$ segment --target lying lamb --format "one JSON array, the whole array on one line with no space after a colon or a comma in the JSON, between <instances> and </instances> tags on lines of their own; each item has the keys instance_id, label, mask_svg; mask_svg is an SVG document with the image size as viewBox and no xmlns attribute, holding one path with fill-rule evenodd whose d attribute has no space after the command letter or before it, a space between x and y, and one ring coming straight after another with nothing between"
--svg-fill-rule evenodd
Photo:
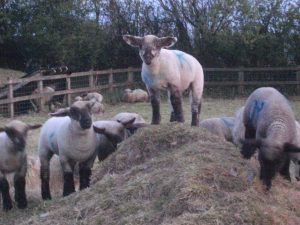
<instances>
[{"instance_id":1,"label":"lying lamb","mask_svg":"<svg viewBox=\"0 0 300 225\"><path fill-rule=\"evenodd\" d=\"M200 123L200 127L204 127L205 128L212 133L222 138L222 140L232 142L232 129L234 125L235 121L235 118L233 117L223 117L219 118L211 118L203 120Z\"/></svg>"},{"instance_id":2,"label":"lying lamb","mask_svg":"<svg viewBox=\"0 0 300 225\"><path fill-rule=\"evenodd\" d=\"M92 109L92 113L94 114L98 114L105 111L103 103L102 105L103 98L104 97L100 94L96 92L90 92L92 93L87 93L80 96L75 97L75 101L94 101L95 103Z\"/></svg>"},{"instance_id":3,"label":"lying lamb","mask_svg":"<svg viewBox=\"0 0 300 225\"><path fill-rule=\"evenodd\" d=\"M41 174L41 190L43 199L51 199L51 196L49 186L49 162L53 155L54 154L59 155L60 162L62 167L64 180L63 192L63 196L66 196L75 191L73 172L75 164L79 162L80 191L81 190L89 186L91 171L96 155L96 150L97 138L92 126L92 108L95 103L91 101L78 101L73 103L71 107L58 110L57 112L49 114L55 118L48 119L42 127L40 136L38 149L41 166L40 172Z\"/></svg>"},{"instance_id":4,"label":"lying lamb","mask_svg":"<svg viewBox=\"0 0 300 225\"><path fill-rule=\"evenodd\" d=\"M48 106L50 112L52 111L55 105L53 101L53 97L55 92L54 88L50 87L51 86L47 86L43 88L43 92L44 96L42 97L43 101L43 104L46 106ZM41 105L39 101L39 99L34 99L30 101L33 107L35 112L39 112L41 109ZM40 94L40 90L37 88L31 93L34 94Z\"/></svg>"},{"instance_id":5,"label":"lying lamb","mask_svg":"<svg viewBox=\"0 0 300 225\"><path fill-rule=\"evenodd\" d=\"M126 43L134 47L139 47L139 53L143 62L142 67L142 81L146 84L150 97L152 108L152 124L159 124L161 119L160 110L160 91L167 88L172 109L170 121L184 122L184 118L182 106L182 92L189 88L190 90L192 120L191 125L195 126L199 126L199 118L201 107L201 101L202 97L204 80L202 67L198 61L192 56L181 51L164 49L173 46L178 40L174 37L164 37L160 38L153 35L147 35L143 37L128 35L123 35L123 38Z\"/></svg>"},{"instance_id":6,"label":"lying lamb","mask_svg":"<svg viewBox=\"0 0 300 225\"><path fill-rule=\"evenodd\" d=\"M245 140L243 144L241 153L246 159L250 159L258 147L259 151L260 173L260 178L267 187L268 191L271 187L272 181L277 172L289 179L290 179L289 168L291 156L288 154L291 152L300 152L300 148L296 146L296 126L294 114L286 98L279 92L275 89L270 87L263 87L255 90L247 99L244 111L243 120L245 127Z\"/></svg>"},{"instance_id":7,"label":"lying lamb","mask_svg":"<svg viewBox=\"0 0 300 225\"><path fill-rule=\"evenodd\" d=\"M0 127L0 155L1 153L0 162L0 190L2 194L3 208L4 211L9 211L12 207L12 201L9 192L9 185L7 180L6 175L10 173L14 173L15 200L17 203L18 208L27 208L27 201L25 189L26 181L25 179L27 171L27 157L25 148L26 146L26 139L28 130L35 129L39 128L42 125L35 125L27 124L17 120L13 120L3 127Z\"/></svg>"},{"instance_id":8,"label":"lying lamb","mask_svg":"<svg viewBox=\"0 0 300 225\"><path fill-rule=\"evenodd\" d=\"M122 97L122 101L131 103L138 102L145 102L149 101L149 97L147 92L141 89L137 89L133 90L129 89L125 89Z\"/></svg>"}]
</instances>

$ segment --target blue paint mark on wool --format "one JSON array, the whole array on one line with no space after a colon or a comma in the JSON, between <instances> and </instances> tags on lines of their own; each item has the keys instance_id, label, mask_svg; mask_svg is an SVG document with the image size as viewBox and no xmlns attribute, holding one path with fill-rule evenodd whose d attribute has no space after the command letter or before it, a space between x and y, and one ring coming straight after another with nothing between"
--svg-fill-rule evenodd
<instances>
[{"instance_id":1,"label":"blue paint mark on wool","mask_svg":"<svg viewBox=\"0 0 300 225\"><path fill-rule=\"evenodd\" d=\"M227 127L233 127L234 126L234 122L231 118L227 117L223 117L221 118L224 123Z\"/></svg>"},{"instance_id":2,"label":"blue paint mark on wool","mask_svg":"<svg viewBox=\"0 0 300 225\"><path fill-rule=\"evenodd\" d=\"M191 70L191 67L187 60L184 52L177 50L173 50L173 51L177 58L180 63L181 67L185 66L183 65L186 64L187 64Z\"/></svg>"},{"instance_id":3,"label":"blue paint mark on wool","mask_svg":"<svg viewBox=\"0 0 300 225\"><path fill-rule=\"evenodd\" d=\"M143 71L142 74L142 79L145 84L149 87L153 87L154 85L154 80L152 79L150 75L147 71Z\"/></svg>"},{"instance_id":4,"label":"blue paint mark on wool","mask_svg":"<svg viewBox=\"0 0 300 225\"><path fill-rule=\"evenodd\" d=\"M55 134L53 131L49 136L48 140L49 142L49 144L52 149L52 150L56 150L55 146L53 142L54 140L53 141Z\"/></svg>"},{"instance_id":5,"label":"blue paint mark on wool","mask_svg":"<svg viewBox=\"0 0 300 225\"><path fill-rule=\"evenodd\" d=\"M255 100L253 104L255 105L253 106L250 114L250 118L249 118L251 123L258 118L259 114L262 110L264 108L265 102L257 100Z\"/></svg>"}]
</instances>

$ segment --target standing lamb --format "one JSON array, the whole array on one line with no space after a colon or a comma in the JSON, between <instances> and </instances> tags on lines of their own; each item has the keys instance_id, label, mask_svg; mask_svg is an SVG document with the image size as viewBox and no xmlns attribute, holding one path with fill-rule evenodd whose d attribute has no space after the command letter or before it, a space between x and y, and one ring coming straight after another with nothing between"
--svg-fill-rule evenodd
<instances>
[{"instance_id":1,"label":"standing lamb","mask_svg":"<svg viewBox=\"0 0 300 225\"><path fill-rule=\"evenodd\" d=\"M260 172L260 178L267 187L268 191L271 187L272 181L277 172L289 179L290 179L289 169L290 161L289 152L299 152L300 148L296 147L296 126L294 114L286 98L279 92L275 89L270 87L263 87L255 90L247 99L244 111L243 120L245 127L245 140L242 147L241 153L246 159L250 159L258 147L259 151L259 162L261 167Z\"/></svg>"},{"instance_id":2,"label":"standing lamb","mask_svg":"<svg viewBox=\"0 0 300 225\"><path fill-rule=\"evenodd\" d=\"M63 192L63 196L66 196L75 191L73 171L74 172L74 165L79 162L79 168L80 190L81 190L89 186L91 171L96 155L96 150L97 138L92 126L92 115L91 110L94 104L92 101L78 101L73 103L71 107L58 110L57 112L49 114L55 117L48 119L42 127L40 136L38 149L41 166L40 172L41 174L41 190L43 199L51 199L51 196L49 186L49 162L53 155L54 154L59 155L60 162L62 166L64 181Z\"/></svg>"},{"instance_id":3,"label":"standing lamb","mask_svg":"<svg viewBox=\"0 0 300 225\"><path fill-rule=\"evenodd\" d=\"M9 192L9 184L7 180L6 175L10 173L14 173L15 200L17 203L18 208L27 208L27 201L25 189L26 181L25 179L27 171L27 157L25 148L26 146L26 139L28 130L35 129L39 128L42 125L33 125L27 124L17 120L13 120L3 127L0 127L0 190L2 194L3 208L4 211L9 211L12 207L12 201Z\"/></svg>"},{"instance_id":4,"label":"standing lamb","mask_svg":"<svg viewBox=\"0 0 300 225\"><path fill-rule=\"evenodd\" d=\"M141 89L136 89L132 90L128 88L129 89L125 89L122 97L122 101L131 103L138 102L147 102L149 99L148 93L145 91Z\"/></svg>"},{"instance_id":5,"label":"standing lamb","mask_svg":"<svg viewBox=\"0 0 300 225\"><path fill-rule=\"evenodd\" d=\"M160 38L153 35L147 35L142 37L127 35L122 35L126 43L134 47L139 47L139 53L143 62L142 67L142 81L146 84L150 97L152 108L152 124L159 124L161 120L160 109L160 90L167 89L172 109L170 121L184 122L184 117L182 107L182 92L190 87L190 89L192 119L191 126L199 126L199 117L201 109L201 101L202 97L204 80L202 67L198 61L192 56L181 51L163 49L173 46L178 39L174 37L164 37Z\"/></svg>"},{"instance_id":6,"label":"standing lamb","mask_svg":"<svg viewBox=\"0 0 300 225\"><path fill-rule=\"evenodd\" d=\"M234 125L235 121L235 118L233 117L222 117L220 118L211 118L203 120L200 123L200 127L204 127L205 128L212 133L220 137L225 141L233 142L232 141L232 129Z\"/></svg>"}]
</instances>

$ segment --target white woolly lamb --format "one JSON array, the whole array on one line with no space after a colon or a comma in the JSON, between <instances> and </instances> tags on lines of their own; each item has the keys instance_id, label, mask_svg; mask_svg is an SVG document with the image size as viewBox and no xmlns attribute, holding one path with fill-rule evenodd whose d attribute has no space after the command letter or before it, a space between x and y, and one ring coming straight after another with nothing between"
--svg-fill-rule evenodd
<instances>
[{"instance_id":1,"label":"white woolly lamb","mask_svg":"<svg viewBox=\"0 0 300 225\"><path fill-rule=\"evenodd\" d=\"M232 129L234 125L235 121L235 118L233 117L223 117L219 118L211 118L203 120L200 123L200 127L204 127L205 128L212 133L222 138L222 140L232 142Z\"/></svg>"},{"instance_id":2,"label":"white woolly lamb","mask_svg":"<svg viewBox=\"0 0 300 225\"><path fill-rule=\"evenodd\" d=\"M122 97L122 101L131 103L138 102L147 102L149 99L148 93L145 91L141 89L135 89L133 90L129 89L125 89Z\"/></svg>"},{"instance_id":3,"label":"white woolly lamb","mask_svg":"<svg viewBox=\"0 0 300 225\"><path fill-rule=\"evenodd\" d=\"M272 180L278 171L279 173L290 180L289 168L290 162L290 157L289 153L294 152L300 152L300 148L296 146L296 126L294 114L286 98L279 92L275 89L270 87L263 87L255 90L249 97L246 102L244 111L243 120L245 127L245 140L243 143L241 154L248 159L259 149L259 160L261 168L260 173L260 178L269 189L271 188Z\"/></svg>"},{"instance_id":4,"label":"white woolly lamb","mask_svg":"<svg viewBox=\"0 0 300 225\"><path fill-rule=\"evenodd\" d=\"M201 107L201 103L204 81L202 65L192 56L181 51L164 49L172 46L177 42L177 38L173 37L165 37L159 38L153 35L147 35L143 37L128 35L123 35L123 38L126 43L134 47L139 47L139 53L143 62L142 67L142 81L146 84L150 97L152 108L152 124L159 124L161 119L160 112L160 90L167 89L172 109L170 121L184 122L184 117L182 107L182 92L189 88L190 91L192 119L191 126L199 126L199 118Z\"/></svg>"},{"instance_id":5,"label":"white woolly lamb","mask_svg":"<svg viewBox=\"0 0 300 225\"><path fill-rule=\"evenodd\" d=\"M9 211L12 207L12 201L9 192L9 184L7 180L6 175L10 173L14 173L14 177L15 199L17 203L18 208L27 208L27 201L25 189L26 184L27 162L27 157L25 148L26 146L26 139L28 130L35 129L39 128L42 125L35 125L27 124L17 120L13 120L3 127L0 127L0 190L2 194L3 207L4 211Z\"/></svg>"},{"instance_id":6,"label":"white woolly lamb","mask_svg":"<svg viewBox=\"0 0 300 225\"><path fill-rule=\"evenodd\" d=\"M92 115L91 110L93 106L94 102L88 101L78 101L73 103L71 107L58 110L57 112L49 114L54 118L48 119L42 127L39 142L39 156L41 164L41 183L42 199L51 199L51 196L49 186L49 162L53 154L59 155L60 162L62 166L64 179L63 196L66 196L75 191L73 172L75 164L79 162L80 190L89 187L91 171L96 155L96 150L97 138L92 126Z\"/></svg>"}]
</instances>

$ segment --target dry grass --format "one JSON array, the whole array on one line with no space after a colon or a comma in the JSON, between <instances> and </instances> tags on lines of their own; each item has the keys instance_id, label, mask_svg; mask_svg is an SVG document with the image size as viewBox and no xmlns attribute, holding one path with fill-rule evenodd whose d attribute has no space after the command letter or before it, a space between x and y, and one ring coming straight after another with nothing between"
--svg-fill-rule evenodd
<instances>
[{"instance_id":1,"label":"dry grass","mask_svg":"<svg viewBox=\"0 0 300 225\"><path fill-rule=\"evenodd\" d=\"M2 84L7 82L8 78L19 78L25 74L24 72L8 69L4 69L0 68L0 86L2 86Z\"/></svg>"},{"instance_id":2,"label":"dry grass","mask_svg":"<svg viewBox=\"0 0 300 225\"><path fill-rule=\"evenodd\" d=\"M9 213L3 213L0 209L0 224L169 224L295 224L299 224L300 218L300 183L291 184L280 177L276 177L273 188L270 192L266 192L258 179L254 179L253 183L249 183L250 176L258 168L257 161L248 162L242 159L238 151L232 144L218 140L218 138L199 128L191 128L188 103L186 100L184 106L187 124L167 123L169 117L167 102L162 102L162 125L141 129L136 135L124 142L116 152L103 163L96 162L93 171L91 188L82 191L65 198L56 195L52 201L41 202L39 193L28 196L29 206L27 210L20 210L15 207ZM233 115L236 109L244 104L244 99L227 100L204 99L201 118L206 118L216 116ZM140 103L136 104L120 104L113 106L106 106L106 112L97 119L108 119L120 111L138 112L149 122L151 118L151 109L149 103ZM29 134L28 147L30 154L35 154L39 131L35 131ZM27 122L44 122L48 114L33 114L17 118ZM291 101L296 113L296 117L300 120L300 101ZM9 119L2 119L0 123L4 125Z\"/></svg>"}]
</instances>

